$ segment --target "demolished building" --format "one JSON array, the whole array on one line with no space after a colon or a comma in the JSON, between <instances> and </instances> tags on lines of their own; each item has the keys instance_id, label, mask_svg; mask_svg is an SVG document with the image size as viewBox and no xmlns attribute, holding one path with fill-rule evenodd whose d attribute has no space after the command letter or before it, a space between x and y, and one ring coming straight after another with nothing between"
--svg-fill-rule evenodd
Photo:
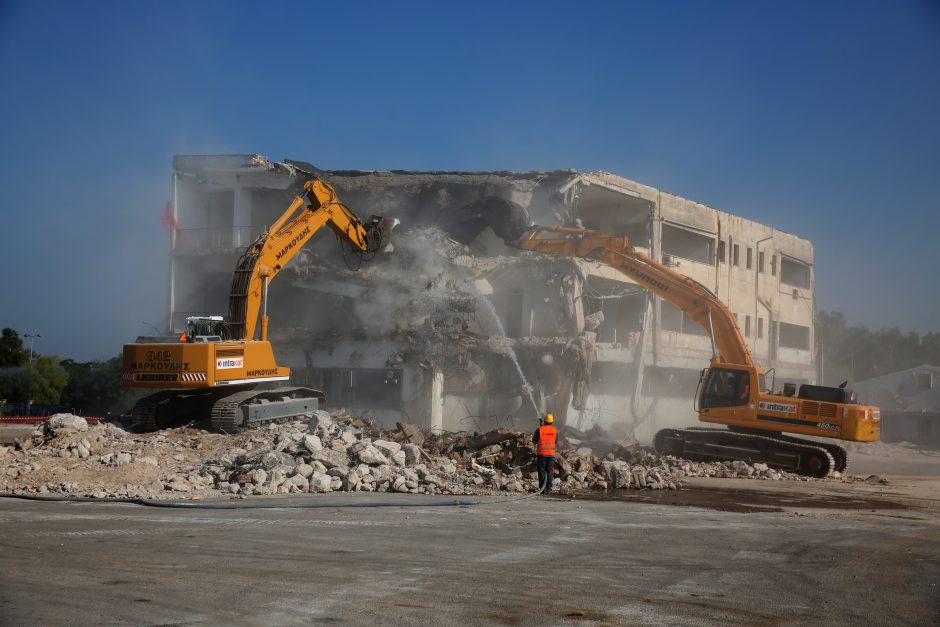
<instances>
[{"instance_id":1,"label":"demolished building","mask_svg":"<svg viewBox=\"0 0 940 627\"><path fill-rule=\"evenodd\" d=\"M400 419L440 431L482 430L506 424L523 430L535 426L536 408L553 410L563 424L584 431L598 424L617 436L648 440L658 428L694 423L692 400L700 371L712 356L709 338L698 325L615 270L593 262L523 252L507 246L493 230L493 213L513 203L525 208L535 224L580 226L628 236L636 247L705 285L730 306L759 364L775 369L777 381L815 381L813 247L804 239L609 173L560 170L545 172L499 172L321 171L300 162L274 163L259 155L175 156L171 206L177 225L171 252L169 331L184 330L186 317L226 312L232 271L238 254L284 211L305 171L316 171L360 217L375 213L400 220L393 253L365 262L337 244L328 229L320 233L270 287L271 336L280 362L292 368L292 382L325 391L329 405L368 416L389 427Z\"/></svg>"}]
</instances>

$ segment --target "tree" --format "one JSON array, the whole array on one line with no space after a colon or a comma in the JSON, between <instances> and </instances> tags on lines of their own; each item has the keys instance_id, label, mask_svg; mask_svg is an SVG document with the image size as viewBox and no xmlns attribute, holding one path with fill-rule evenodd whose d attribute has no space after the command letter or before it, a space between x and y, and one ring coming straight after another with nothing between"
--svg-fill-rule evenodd
<instances>
[{"instance_id":1,"label":"tree","mask_svg":"<svg viewBox=\"0 0 940 627\"><path fill-rule=\"evenodd\" d=\"M32 400L37 404L47 404L52 405L59 404L62 394L68 382L68 374L61 364L58 356L40 356L29 365L29 369L34 373L33 386L31 393Z\"/></svg>"},{"instance_id":2,"label":"tree","mask_svg":"<svg viewBox=\"0 0 940 627\"><path fill-rule=\"evenodd\" d=\"M62 366L67 371L69 380L62 397L62 403L72 407L83 413L93 414L118 413L132 404L135 393L122 385L122 359L120 355L105 361L78 362L69 359L62 362Z\"/></svg>"},{"instance_id":3,"label":"tree","mask_svg":"<svg viewBox=\"0 0 940 627\"><path fill-rule=\"evenodd\" d=\"M24 366L20 367L9 367L0 369L0 398L5 399L9 403L25 403L32 399L31 395L34 384L34 380L35 376L32 370Z\"/></svg>"},{"instance_id":4,"label":"tree","mask_svg":"<svg viewBox=\"0 0 940 627\"><path fill-rule=\"evenodd\" d=\"M0 397L12 403L24 403L31 402L38 405L54 405L60 402L62 392L67 385L68 375L57 356L40 356L32 363L25 366L11 367L0 369Z\"/></svg>"},{"instance_id":5,"label":"tree","mask_svg":"<svg viewBox=\"0 0 940 627\"><path fill-rule=\"evenodd\" d=\"M13 328L2 328L2 337L0 337L0 368L18 367L26 365L27 360L27 356L23 349L23 343L18 333Z\"/></svg>"}]
</instances>

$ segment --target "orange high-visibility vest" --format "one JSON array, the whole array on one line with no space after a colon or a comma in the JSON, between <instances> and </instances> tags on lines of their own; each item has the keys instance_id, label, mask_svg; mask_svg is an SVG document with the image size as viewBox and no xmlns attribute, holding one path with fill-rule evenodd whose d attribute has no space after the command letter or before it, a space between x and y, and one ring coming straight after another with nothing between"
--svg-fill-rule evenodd
<instances>
[{"instance_id":1,"label":"orange high-visibility vest","mask_svg":"<svg viewBox=\"0 0 940 627\"><path fill-rule=\"evenodd\" d=\"M556 428L551 425L543 425L539 427L539 440L537 443L537 454L547 456L555 456L557 432Z\"/></svg>"}]
</instances>

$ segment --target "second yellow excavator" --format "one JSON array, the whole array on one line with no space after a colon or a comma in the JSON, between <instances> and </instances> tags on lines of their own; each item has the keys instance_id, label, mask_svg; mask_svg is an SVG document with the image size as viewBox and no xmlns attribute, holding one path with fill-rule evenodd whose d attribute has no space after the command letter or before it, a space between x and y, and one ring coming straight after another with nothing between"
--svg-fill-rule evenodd
<instances>
[{"instance_id":1,"label":"second yellow excavator","mask_svg":"<svg viewBox=\"0 0 940 627\"><path fill-rule=\"evenodd\" d=\"M854 392L848 389L809 385L784 384L782 394L768 388L764 370L756 365L731 311L716 295L699 283L675 271L632 247L629 238L586 229L534 226L512 244L524 249L596 261L611 266L686 313L705 329L712 341L713 356L709 367L703 370L696 397L699 419L704 422L728 425L728 429L690 428L660 430L654 437L654 448L659 452L696 460L741 460L766 463L773 467L818 477L846 469L846 450L835 443L784 436L784 432L849 441L871 442L880 439L880 410L876 407L857 404Z\"/></svg>"},{"instance_id":2,"label":"second yellow excavator","mask_svg":"<svg viewBox=\"0 0 940 627\"><path fill-rule=\"evenodd\" d=\"M182 421L209 421L213 430L231 433L256 424L278 420L322 408L325 400L322 392L302 387L255 388L260 385L289 380L290 369L277 364L268 335L267 301L269 284L322 226L326 225L358 255L371 255L385 248L396 223L374 215L364 223L340 201L332 187L317 178L311 178L278 220L249 246L236 264L230 295L228 316L200 316L187 318L187 331L177 336L138 338L137 342L125 345L123 352L123 382L125 386L160 390L139 400L128 416L129 425L140 432L177 425Z\"/></svg>"}]
</instances>

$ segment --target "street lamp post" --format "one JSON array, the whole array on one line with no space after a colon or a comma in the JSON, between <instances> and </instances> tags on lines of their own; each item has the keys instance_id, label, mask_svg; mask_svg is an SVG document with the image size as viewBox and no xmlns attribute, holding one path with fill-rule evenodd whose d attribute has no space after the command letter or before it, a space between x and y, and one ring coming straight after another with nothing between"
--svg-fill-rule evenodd
<instances>
[{"instance_id":1,"label":"street lamp post","mask_svg":"<svg viewBox=\"0 0 940 627\"><path fill-rule=\"evenodd\" d=\"M30 338L29 361L31 363L33 359L33 343L35 338L39 338L43 337L39 334L35 334L25 333L24 338Z\"/></svg>"}]
</instances>

